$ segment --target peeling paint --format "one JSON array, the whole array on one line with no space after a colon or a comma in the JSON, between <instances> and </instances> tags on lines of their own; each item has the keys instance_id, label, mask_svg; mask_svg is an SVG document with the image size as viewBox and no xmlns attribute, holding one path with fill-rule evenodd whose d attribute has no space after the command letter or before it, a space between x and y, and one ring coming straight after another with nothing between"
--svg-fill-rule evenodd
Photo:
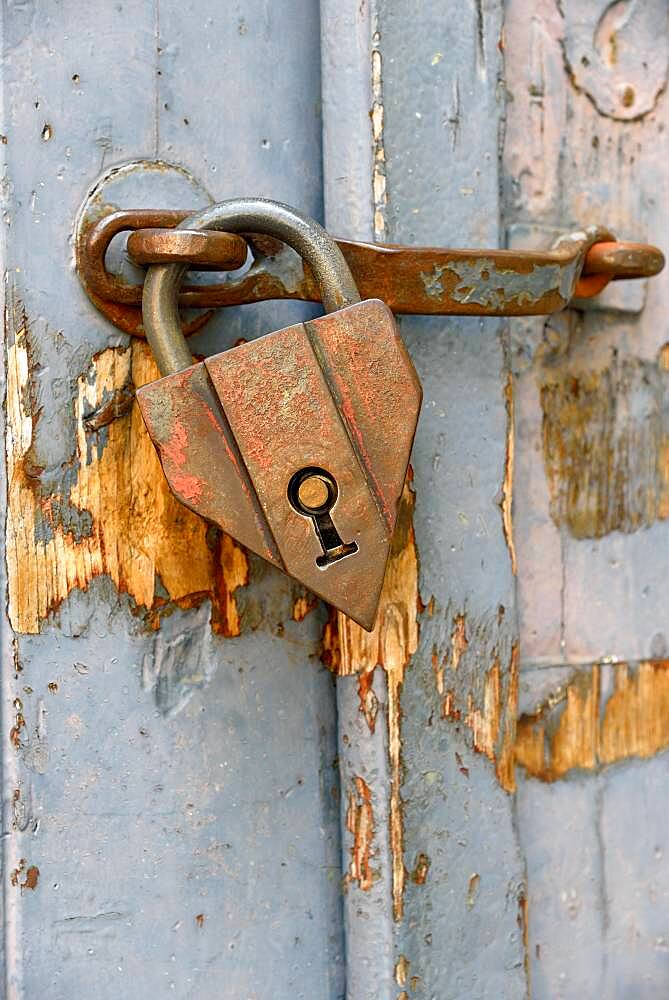
<instances>
[{"instance_id":1,"label":"peeling paint","mask_svg":"<svg viewBox=\"0 0 669 1000\"><path fill-rule=\"evenodd\" d=\"M504 619L504 611L500 608L494 622L470 625L468 638L467 616L461 611L452 616L453 626L450 649L446 656L453 668L454 683L443 693L437 680L437 693L442 695L440 716L444 720L467 726L471 733L472 750L484 755L493 763L497 777L502 787L508 792L515 791L514 754L516 712L518 697L518 672L519 650L517 643L512 644L503 664L495 636ZM455 672L470 650L475 659L473 669L468 662L461 678ZM480 663L489 654L493 660L488 670L481 675ZM460 763L461 772L468 772Z\"/></svg>"},{"instance_id":2,"label":"peeling paint","mask_svg":"<svg viewBox=\"0 0 669 1000\"><path fill-rule=\"evenodd\" d=\"M411 876L412 881L418 885L424 885L427 879L430 866L430 860L428 856L421 852L417 857Z\"/></svg>"},{"instance_id":3,"label":"peeling paint","mask_svg":"<svg viewBox=\"0 0 669 1000\"><path fill-rule=\"evenodd\" d=\"M406 874L403 857L404 840L401 795L401 717L400 694L406 666L418 644L418 564L412 520L415 499L410 485L411 471L402 495L375 628L370 634L342 615L338 615L336 630L331 621L326 628L323 645L325 657L341 676L360 674L361 707L369 724L371 717L366 700L375 668L383 668L387 677L388 701L388 748L391 776L389 811L390 843L393 869L392 876L393 915L395 920L400 920L403 912L403 897Z\"/></svg>"},{"instance_id":4,"label":"peeling paint","mask_svg":"<svg viewBox=\"0 0 669 1000\"><path fill-rule=\"evenodd\" d=\"M493 259L479 258L473 261L453 261L447 266L437 265L429 272L420 273L427 296L440 299L444 292L442 277L448 272L456 276L457 282L450 290L450 294L455 301L464 304L470 303L495 310L502 310L510 301L522 306L535 304L551 293L556 291L565 302L569 299L575 275L576 264L572 261L564 264L534 266L525 273L499 267Z\"/></svg>"},{"instance_id":5,"label":"peeling paint","mask_svg":"<svg viewBox=\"0 0 669 1000\"><path fill-rule=\"evenodd\" d=\"M22 858L18 861L18 865L10 874L10 881L13 886L20 888L22 894L25 889L33 891L37 888L40 874L39 868L35 865L27 866L26 859Z\"/></svg>"},{"instance_id":6,"label":"peeling paint","mask_svg":"<svg viewBox=\"0 0 669 1000\"><path fill-rule=\"evenodd\" d=\"M28 322L19 303L7 309L7 415L8 511L6 529L6 552L9 586L9 616L15 632L38 633L42 622L77 588L85 590L93 578L108 574L120 592L127 592L146 612L150 627L159 627L161 610L170 600L185 607L212 600L212 627L223 636L239 635L240 625L234 595L248 581L248 563L244 550L186 509L170 493L136 405L128 403L133 388L158 376L147 345L135 341L130 348L111 348L93 357L90 368L77 381L74 407L76 422L76 447L73 459L47 478L33 460L35 428L40 414L32 390Z\"/></svg>"},{"instance_id":7,"label":"peeling paint","mask_svg":"<svg viewBox=\"0 0 669 1000\"><path fill-rule=\"evenodd\" d=\"M529 910L527 893L524 890L519 893L518 900L518 913L517 922L522 935L525 973L529 984L530 978L529 941Z\"/></svg>"},{"instance_id":8,"label":"peeling paint","mask_svg":"<svg viewBox=\"0 0 669 1000\"><path fill-rule=\"evenodd\" d=\"M504 475L500 505L504 535L509 552L512 571L515 577L517 570L517 564L513 533L512 509L515 441L513 379L509 372L505 388L505 400L507 416L506 446Z\"/></svg>"},{"instance_id":9,"label":"peeling paint","mask_svg":"<svg viewBox=\"0 0 669 1000\"><path fill-rule=\"evenodd\" d=\"M550 376L541 388L544 464L549 487L551 516L558 526L564 525L575 538L599 538L613 531L634 532L669 516L669 374L663 366L663 355L660 351L660 365L634 358L613 361L609 367Z\"/></svg>"},{"instance_id":10,"label":"peeling paint","mask_svg":"<svg viewBox=\"0 0 669 1000\"><path fill-rule=\"evenodd\" d=\"M385 236L386 224L385 213L387 201L384 136L384 118L382 57L378 24L372 34L371 68L372 100L371 116L373 149L372 190L374 205L374 232L377 240L381 240Z\"/></svg>"},{"instance_id":11,"label":"peeling paint","mask_svg":"<svg viewBox=\"0 0 669 1000\"><path fill-rule=\"evenodd\" d=\"M467 649L469 644L466 631L466 616L462 613L458 613L453 618L453 630L451 634L451 644L450 661L451 667L454 671L458 669L459 662L463 654Z\"/></svg>"},{"instance_id":12,"label":"peeling paint","mask_svg":"<svg viewBox=\"0 0 669 1000\"><path fill-rule=\"evenodd\" d=\"M474 907L478 894L480 883L480 876L478 873L474 873L469 877L468 885L466 903L468 909L472 909Z\"/></svg>"},{"instance_id":13,"label":"peeling paint","mask_svg":"<svg viewBox=\"0 0 669 1000\"><path fill-rule=\"evenodd\" d=\"M634 667L624 663L613 665L595 665L589 669L576 671L567 685L553 698L549 697L535 713L523 715L518 722L515 755L516 762L528 775L547 782L558 780L573 770L597 771L606 766L633 757L647 758L669 747L669 660L643 661Z\"/></svg>"},{"instance_id":14,"label":"peeling paint","mask_svg":"<svg viewBox=\"0 0 669 1000\"><path fill-rule=\"evenodd\" d=\"M363 671L359 674L358 685L358 692L360 703L360 711L364 716L371 734L375 732L376 721L378 710L378 700L373 688L373 681L375 668L371 668Z\"/></svg>"},{"instance_id":15,"label":"peeling paint","mask_svg":"<svg viewBox=\"0 0 669 1000\"><path fill-rule=\"evenodd\" d=\"M319 602L319 598L306 589L296 597L293 604L292 619L298 622L302 621L312 610L318 606Z\"/></svg>"},{"instance_id":16,"label":"peeling paint","mask_svg":"<svg viewBox=\"0 0 669 1000\"><path fill-rule=\"evenodd\" d=\"M395 965L395 980L398 986L405 986L407 983L408 974L410 966L410 963L404 955L401 954Z\"/></svg>"},{"instance_id":17,"label":"peeling paint","mask_svg":"<svg viewBox=\"0 0 669 1000\"><path fill-rule=\"evenodd\" d=\"M361 890L369 891L372 887L375 878L370 861L374 852L373 846L375 827L371 792L369 787L362 777L356 776L354 780L354 789L349 792L348 806L345 825L354 838L351 848L351 859L345 882L356 882Z\"/></svg>"},{"instance_id":18,"label":"peeling paint","mask_svg":"<svg viewBox=\"0 0 669 1000\"><path fill-rule=\"evenodd\" d=\"M576 90L586 94L601 116L624 121L639 120L652 112L666 86L669 61L669 40L661 25L666 21L666 3L662 0L646 0L642 3L614 2L584 6L581 0L563 0L559 9L564 18L564 35L560 39L567 76Z\"/></svg>"}]
</instances>

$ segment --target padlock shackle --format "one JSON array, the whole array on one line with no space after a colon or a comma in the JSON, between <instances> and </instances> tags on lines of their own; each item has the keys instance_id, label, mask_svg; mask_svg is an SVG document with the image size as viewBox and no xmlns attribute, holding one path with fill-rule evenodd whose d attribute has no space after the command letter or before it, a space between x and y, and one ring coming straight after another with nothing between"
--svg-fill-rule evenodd
<instances>
[{"instance_id":1,"label":"padlock shackle","mask_svg":"<svg viewBox=\"0 0 669 1000\"><path fill-rule=\"evenodd\" d=\"M286 204L259 198L243 198L224 201L211 206L184 220L178 228L205 230L222 230L235 233L262 233L281 240L293 248L310 266L321 291L322 302L326 312L331 312L360 301L360 295L346 260L336 243L318 223ZM142 304L144 329L162 377L187 368L192 364L192 355L182 331L178 306L178 291L188 267L178 264L149 266L144 284Z\"/></svg>"}]
</instances>

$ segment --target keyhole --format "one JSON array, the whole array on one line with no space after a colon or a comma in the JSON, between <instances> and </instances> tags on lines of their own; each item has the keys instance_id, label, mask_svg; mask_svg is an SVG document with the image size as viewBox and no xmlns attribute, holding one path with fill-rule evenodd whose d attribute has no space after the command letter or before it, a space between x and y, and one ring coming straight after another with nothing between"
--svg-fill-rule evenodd
<instances>
[{"instance_id":1,"label":"keyhole","mask_svg":"<svg viewBox=\"0 0 669 1000\"><path fill-rule=\"evenodd\" d=\"M296 512L312 520L323 552L315 561L320 568L325 568L337 561L358 551L358 545L354 542L344 543L333 522L330 513L338 498L338 486L333 476L322 468L308 467L300 470L293 475L288 486L288 498L291 505Z\"/></svg>"}]
</instances>

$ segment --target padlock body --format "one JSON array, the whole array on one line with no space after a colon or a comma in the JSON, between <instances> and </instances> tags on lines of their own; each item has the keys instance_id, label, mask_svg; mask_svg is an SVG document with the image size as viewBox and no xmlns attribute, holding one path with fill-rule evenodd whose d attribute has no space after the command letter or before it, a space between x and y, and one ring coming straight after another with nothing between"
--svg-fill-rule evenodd
<instances>
[{"instance_id":1,"label":"padlock body","mask_svg":"<svg viewBox=\"0 0 669 1000\"><path fill-rule=\"evenodd\" d=\"M420 384L389 309L379 300L368 300L305 323L292 326L230 350L139 389L136 395L173 493L189 507L298 580L368 629L373 626L421 402ZM336 499L325 515L351 554L329 557L314 518L299 512L289 494L290 481L302 470L323 469L336 485Z\"/></svg>"}]
</instances>

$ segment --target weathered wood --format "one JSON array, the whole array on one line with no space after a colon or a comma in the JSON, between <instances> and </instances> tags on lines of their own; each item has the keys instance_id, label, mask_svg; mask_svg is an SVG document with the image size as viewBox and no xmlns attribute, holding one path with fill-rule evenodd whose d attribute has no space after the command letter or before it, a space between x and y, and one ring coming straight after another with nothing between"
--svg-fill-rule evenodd
<instances>
[{"instance_id":1,"label":"weathered wood","mask_svg":"<svg viewBox=\"0 0 669 1000\"><path fill-rule=\"evenodd\" d=\"M75 214L87 190L102 174L137 205L191 205L242 194L282 198L317 216L343 237L450 245L501 245L505 223L510 246L547 246L559 231L602 221L625 237L664 244L668 226L656 169L667 159L667 4L579 0L495 3L334 2L316 5L253 3L234 9L213 0L117 4L82 19L81 4L8 4L3 12L6 318L7 623L3 630L3 955L7 998L101 996L300 996L333 1000L505 997L593 997L662 996L666 990L666 797L669 697L664 601L669 503L667 407L666 280L607 289L599 301L549 321L505 322L407 318L401 326L425 385L425 403L376 630L368 635L174 503L164 484L132 399L133 387L154 374L148 352L105 324L82 295L68 258ZM203 354L311 314L297 303L272 303L218 315L192 346ZM322 184L319 45L323 70Z\"/></svg>"},{"instance_id":2,"label":"weathered wood","mask_svg":"<svg viewBox=\"0 0 669 1000\"><path fill-rule=\"evenodd\" d=\"M623 289L607 289L595 310L588 306L546 323L512 322L512 362L515 373L518 436L514 493L514 533L517 547L521 662L518 742L518 826L528 871L528 934L533 997L660 996L666 992L666 968L662 953L668 900L660 856L665 849L666 812L660 787L666 781L668 741L665 584L669 536L667 521L666 333L667 281L662 278ZM664 2L609 4L607 0L525 3L514 0L505 9L505 64L508 101L504 156L505 215L511 244L547 244L556 230L599 222L630 239L666 241L667 209L661 195L669 107L666 96L668 21Z\"/></svg>"},{"instance_id":3,"label":"weathered wood","mask_svg":"<svg viewBox=\"0 0 669 1000\"><path fill-rule=\"evenodd\" d=\"M9 620L16 633L37 633L47 618L60 608L73 589L86 590L95 577L108 576L119 591L127 593L145 616L148 627L159 628L161 611L212 602L212 630L226 636L240 635L239 612L233 595L236 589L249 583L248 559L244 550L222 534L212 536L205 521L188 511L171 495L134 399L134 388L159 376L146 344L137 341L126 347L109 348L93 356L89 368L77 378L74 402L76 434L73 458L58 476L44 483L31 455L40 420L29 356L30 338L28 317L18 301L11 301L7 308L8 357L7 361L8 509L6 535L9 587Z\"/></svg>"},{"instance_id":4,"label":"weathered wood","mask_svg":"<svg viewBox=\"0 0 669 1000\"><path fill-rule=\"evenodd\" d=\"M525 996L522 871L512 825L513 750L517 689L517 657L510 511L513 450L511 400L500 322L441 321L403 320L402 327L426 387L424 408L414 452L415 478L405 492L407 516L416 491L416 531L408 521L394 548L379 625L371 637L342 619L338 631L340 759L345 803L344 857L351 875L346 904L349 997L408 997L414 989L436 996ZM353 101L370 94L373 160L366 186L354 173L355 207L335 208L336 182L347 184L347 170L331 178L326 204L341 233L356 238L365 199L376 240L494 246L498 241L497 131L502 109L497 90L501 21L496 4L463 10L461 5L374 4L344 15L354 43L367 16L370 35L369 83L354 77L352 96L346 89L346 55L338 62L343 84L331 90ZM339 113L343 126L330 136L337 164L354 143L343 125L349 118L332 99L331 123ZM360 876L370 862L372 880ZM484 940L487 960L479 961Z\"/></svg>"},{"instance_id":5,"label":"weathered wood","mask_svg":"<svg viewBox=\"0 0 669 1000\"><path fill-rule=\"evenodd\" d=\"M321 206L318 15L315 5L251 3L238 12L216 2L126 2L83 10L79 3L6 4L3 11L3 155L7 162L3 209L8 298L9 611L18 636L3 631L3 830L5 991L7 998L99 996L296 996L339 999L343 982L334 684L318 657L324 615L303 592L211 531L169 499L131 400L132 384L153 376L146 353L105 323L82 294L70 260L76 211L99 174L129 160L128 194L137 206L203 204L207 199L256 194L282 198L317 216ZM312 313L273 305L221 316L193 348L204 352Z\"/></svg>"}]
</instances>

